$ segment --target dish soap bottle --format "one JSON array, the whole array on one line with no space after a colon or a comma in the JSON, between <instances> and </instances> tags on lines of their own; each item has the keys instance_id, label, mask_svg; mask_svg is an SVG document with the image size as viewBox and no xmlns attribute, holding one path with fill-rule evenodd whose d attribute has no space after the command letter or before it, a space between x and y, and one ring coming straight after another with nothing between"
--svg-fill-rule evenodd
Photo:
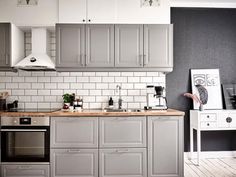
<instances>
[{"instance_id":1,"label":"dish soap bottle","mask_svg":"<svg viewBox=\"0 0 236 177\"><path fill-rule=\"evenodd\" d=\"M108 105L109 105L109 108L113 108L113 101L112 97L110 97Z\"/></svg>"}]
</instances>

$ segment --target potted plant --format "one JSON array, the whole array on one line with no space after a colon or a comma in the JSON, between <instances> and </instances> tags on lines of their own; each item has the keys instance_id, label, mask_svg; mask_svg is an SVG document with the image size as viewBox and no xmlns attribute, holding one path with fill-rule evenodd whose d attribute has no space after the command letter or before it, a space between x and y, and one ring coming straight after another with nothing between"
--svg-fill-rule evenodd
<instances>
[{"instance_id":1,"label":"potted plant","mask_svg":"<svg viewBox=\"0 0 236 177\"><path fill-rule=\"evenodd\" d=\"M71 102L73 101L72 98L71 94L67 93L66 93L62 95L64 103L63 109L68 109L70 105Z\"/></svg>"}]
</instances>

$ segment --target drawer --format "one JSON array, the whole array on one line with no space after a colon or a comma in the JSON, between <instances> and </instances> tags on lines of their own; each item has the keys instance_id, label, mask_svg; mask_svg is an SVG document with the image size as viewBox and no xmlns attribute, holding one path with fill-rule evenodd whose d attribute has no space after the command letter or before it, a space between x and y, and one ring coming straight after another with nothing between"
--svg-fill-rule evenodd
<instances>
[{"instance_id":1,"label":"drawer","mask_svg":"<svg viewBox=\"0 0 236 177\"><path fill-rule=\"evenodd\" d=\"M216 121L217 119L217 114L211 113L207 114L201 114L200 117L201 121Z\"/></svg>"},{"instance_id":2,"label":"drawer","mask_svg":"<svg viewBox=\"0 0 236 177\"><path fill-rule=\"evenodd\" d=\"M108 118L100 118L100 137L99 135L100 144L99 142L100 147L146 147L146 117L110 117Z\"/></svg>"},{"instance_id":3,"label":"drawer","mask_svg":"<svg viewBox=\"0 0 236 177\"><path fill-rule=\"evenodd\" d=\"M217 128L217 122L216 121L214 122L201 122L201 128L209 128L209 129L213 128Z\"/></svg>"}]
</instances>

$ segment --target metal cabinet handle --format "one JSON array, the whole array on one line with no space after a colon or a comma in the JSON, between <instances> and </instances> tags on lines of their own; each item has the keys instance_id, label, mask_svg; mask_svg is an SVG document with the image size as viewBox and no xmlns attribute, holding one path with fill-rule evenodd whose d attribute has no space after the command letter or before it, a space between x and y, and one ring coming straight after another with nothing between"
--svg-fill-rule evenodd
<instances>
[{"instance_id":1,"label":"metal cabinet handle","mask_svg":"<svg viewBox=\"0 0 236 177\"><path fill-rule=\"evenodd\" d=\"M84 59L85 57L84 63L85 61L84 66L87 66L87 56L88 55L84 54Z\"/></svg>"},{"instance_id":2,"label":"metal cabinet handle","mask_svg":"<svg viewBox=\"0 0 236 177\"><path fill-rule=\"evenodd\" d=\"M227 123L231 123L232 122L232 118L231 117L227 117L226 120Z\"/></svg>"},{"instance_id":3,"label":"metal cabinet handle","mask_svg":"<svg viewBox=\"0 0 236 177\"><path fill-rule=\"evenodd\" d=\"M148 64L147 57L144 53L143 57L144 59L144 66L146 66Z\"/></svg>"},{"instance_id":4,"label":"metal cabinet handle","mask_svg":"<svg viewBox=\"0 0 236 177\"><path fill-rule=\"evenodd\" d=\"M45 132L48 130L44 129L3 129L0 131L5 132Z\"/></svg>"},{"instance_id":5,"label":"metal cabinet handle","mask_svg":"<svg viewBox=\"0 0 236 177\"><path fill-rule=\"evenodd\" d=\"M32 166L18 166L17 168L20 170L25 170L32 169Z\"/></svg>"},{"instance_id":6,"label":"metal cabinet handle","mask_svg":"<svg viewBox=\"0 0 236 177\"><path fill-rule=\"evenodd\" d=\"M9 58L9 54L6 53L5 56L5 62L7 66L8 64Z\"/></svg>"},{"instance_id":7,"label":"metal cabinet handle","mask_svg":"<svg viewBox=\"0 0 236 177\"><path fill-rule=\"evenodd\" d=\"M143 66L143 61L142 63L143 59L143 55L140 54L139 57L139 62L140 66Z\"/></svg>"},{"instance_id":8,"label":"metal cabinet handle","mask_svg":"<svg viewBox=\"0 0 236 177\"><path fill-rule=\"evenodd\" d=\"M58 43L57 42L58 48L59 49L55 52L58 52L58 58L57 56L58 64L59 66L61 63L60 50L61 52L61 43L60 45L61 41L60 37L61 33L61 29L59 27L58 29L58 33L57 37Z\"/></svg>"},{"instance_id":9,"label":"metal cabinet handle","mask_svg":"<svg viewBox=\"0 0 236 177\"><path fill-rule=\"evenodd\" d=\"M78 149L71 149L66 152L70 153L78 153L82 152Z\"/></svg>"},{"instance_id":10,"label":"metal cabinet handle","mask_svg":"<svg viewBox=\"0 0 236 177\"><path fill-rule=\"evenodd\" d=\"M127 149L118 149L114 152L119 153L126 153L130 151Z\"/></svg>"}]
</instances>

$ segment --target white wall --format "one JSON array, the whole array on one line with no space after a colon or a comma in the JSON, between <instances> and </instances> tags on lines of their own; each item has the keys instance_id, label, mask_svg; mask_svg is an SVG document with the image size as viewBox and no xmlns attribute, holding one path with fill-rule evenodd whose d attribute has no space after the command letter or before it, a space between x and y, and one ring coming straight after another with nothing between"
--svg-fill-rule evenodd
<instances>
[{"instance_id":1,"label":"white wall","mask_svg":"<svg viewBox=\"0 0 236 177\"><path fill-rule=\"evenodd\" d=\"M17 0L0 0L0 22L11 22L17 25L18 26L40 26L38 25L47 26L54 26L55 24L58 20L58 0L38 0L38 5L36 6L17 6Z\"/></svg>"}]
</instances>

